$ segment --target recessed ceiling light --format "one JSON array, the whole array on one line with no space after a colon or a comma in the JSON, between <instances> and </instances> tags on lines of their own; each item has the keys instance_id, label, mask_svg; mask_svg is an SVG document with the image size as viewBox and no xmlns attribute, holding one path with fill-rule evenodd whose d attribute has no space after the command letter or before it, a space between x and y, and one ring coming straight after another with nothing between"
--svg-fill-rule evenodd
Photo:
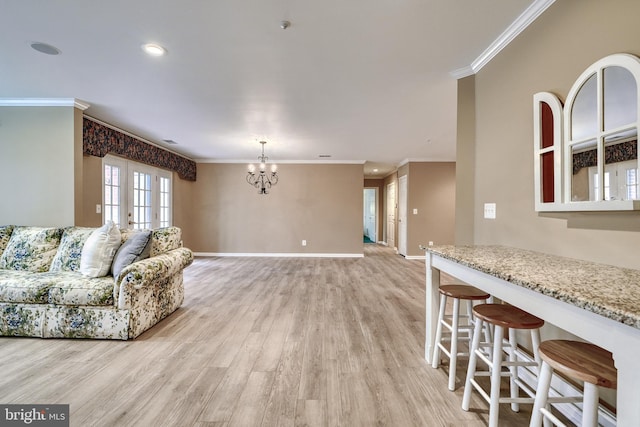
<instances>
[{"instance_id":1,"label":"recessed ceiling light","mask_svg":"<svg viewBox=\"0 0 640 427\"><path fill-rule=\"evenodd\" d=\"M61 53L61 51L55 47L51 45L45 43L39 42L34 42L29 45L33 48L33 49L39 52L49 55L57 55Z\"/></svg>"},{"instance_id":2,"label":"recessed ceiling light","mask_svg":"<svg viewBox=\"0 0 640 427\"><path fill-rule=\"evenodd\" d=\"M377 169L373 169L373 172L376 172L380 171L376 168Z\"/></svg>"},{"instance_id":3,"label":"recessed ceiling light","mask_svg":"<svg viewBox=\"0 0 640 427\"><path fill-rule=\"evenodd\" d=\"M142 44L142 48L148 55L155 56L162 56L166 54L167 52L165 48L157 44L152 43Z\"/></svg>"}]
</instances>

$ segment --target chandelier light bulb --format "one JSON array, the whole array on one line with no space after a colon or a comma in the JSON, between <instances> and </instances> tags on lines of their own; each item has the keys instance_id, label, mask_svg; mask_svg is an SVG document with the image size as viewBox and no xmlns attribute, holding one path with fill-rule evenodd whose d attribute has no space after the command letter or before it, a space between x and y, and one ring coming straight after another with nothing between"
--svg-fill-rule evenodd
<instances>
[{"instance_id":1,"label":"chandelier light bulb","mask_svg":"<svg viewBox=\"0 0 640 427\"><path fill-rule=\"evenodd\" d=\"M263 162L261 162L260 165L260 171L263 172L264 172L266 168L266 164Z\"/></svg>"},{"instance_id":2,"label":"chandelier light bulb","mask_svg":"<svg viewBox=\"0 0 640 427\"><path fill-rule=\"evenodd\" d=\"M271 168L271 172L274 173L276 173L277 169L277 165L276 164L272 164Z\"/></svg>"},{"instance_id":3,"label":"chandelier light bulb","mask_svg":"<svg viewBox=\"0 0 640 427\"><path fill-rule=\"evenodd\" d=\"M251 174L252 173L255 171L255 166L253 164L249 164L248 166L248 170Z\"/></svg>"}]
</instances>

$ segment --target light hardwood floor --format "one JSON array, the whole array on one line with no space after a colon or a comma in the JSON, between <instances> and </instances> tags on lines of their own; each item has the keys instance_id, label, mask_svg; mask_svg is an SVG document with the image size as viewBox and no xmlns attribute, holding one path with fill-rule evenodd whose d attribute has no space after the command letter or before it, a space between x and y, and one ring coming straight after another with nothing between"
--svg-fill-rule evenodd
<instances>
[{"instance_id":1,"label":"light hardwood floor","mask_svg":"<svg viewBox=\"0 0 640 427\"><path fill-rule=\"evenodd\" d=\"M470 413L460 409L465 365L459 365L459 388L454 392L448 391L445 369L433 369L424 362L424 261L406 260L382 246L366 245L364 259L266 258L198 258L185 272L186 299L182 308L134 341L54 340L0 337L0 403L70 403L71 426L463 426L485 426L488 416L487 405L474 393ZM515 415L506 406L501 409L501 426L528 426L530 407Z\"/></svg>"}]
</instances>

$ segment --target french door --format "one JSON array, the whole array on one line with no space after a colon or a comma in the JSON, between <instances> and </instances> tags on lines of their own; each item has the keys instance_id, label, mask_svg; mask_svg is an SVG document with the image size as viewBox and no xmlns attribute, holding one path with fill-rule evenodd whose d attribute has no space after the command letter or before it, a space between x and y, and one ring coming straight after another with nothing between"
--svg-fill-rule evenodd
<instances>
[{"instance_id":1,"label":"french door","mask_svg":"<svg viewBox=\"0 0 640 427\"><path fill-rule=\"evenodd\" d=\"M103 222L110 220L114 221L120 228L146 229L170 226L172 222L171 213L171 203L172 189L171 172L163 170L113 156L108 155L103 158L103 199L104 203L103 216Z\"/></svg>"}]
</instances>

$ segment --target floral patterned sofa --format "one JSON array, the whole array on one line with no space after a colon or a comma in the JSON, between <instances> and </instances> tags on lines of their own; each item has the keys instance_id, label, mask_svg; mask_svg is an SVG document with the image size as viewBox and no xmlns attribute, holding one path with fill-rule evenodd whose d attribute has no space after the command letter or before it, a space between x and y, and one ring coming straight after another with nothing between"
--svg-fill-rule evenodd
<instances>
[{"instance_id":1,"label":"floral patterned sofa","mask_svg":"<svg viewBox=\"0 0 640 427\"><path fill-rule=\"evenodd\" d=\"M89 238L96 229L80 227L53 228L14 226L0 226L0 335L51 338L133 339L177 309L184 300L183 269L193 262L193 254L189 249L182 247L181 230L175 226L146 231L145 249L148 258L138 257L123 266L115 276L110 272L102 277L88 277L81 271L82 253ZM138 232L130 230L119 230L116 226L121 246Z\"/></svg>"}]
</instances>

